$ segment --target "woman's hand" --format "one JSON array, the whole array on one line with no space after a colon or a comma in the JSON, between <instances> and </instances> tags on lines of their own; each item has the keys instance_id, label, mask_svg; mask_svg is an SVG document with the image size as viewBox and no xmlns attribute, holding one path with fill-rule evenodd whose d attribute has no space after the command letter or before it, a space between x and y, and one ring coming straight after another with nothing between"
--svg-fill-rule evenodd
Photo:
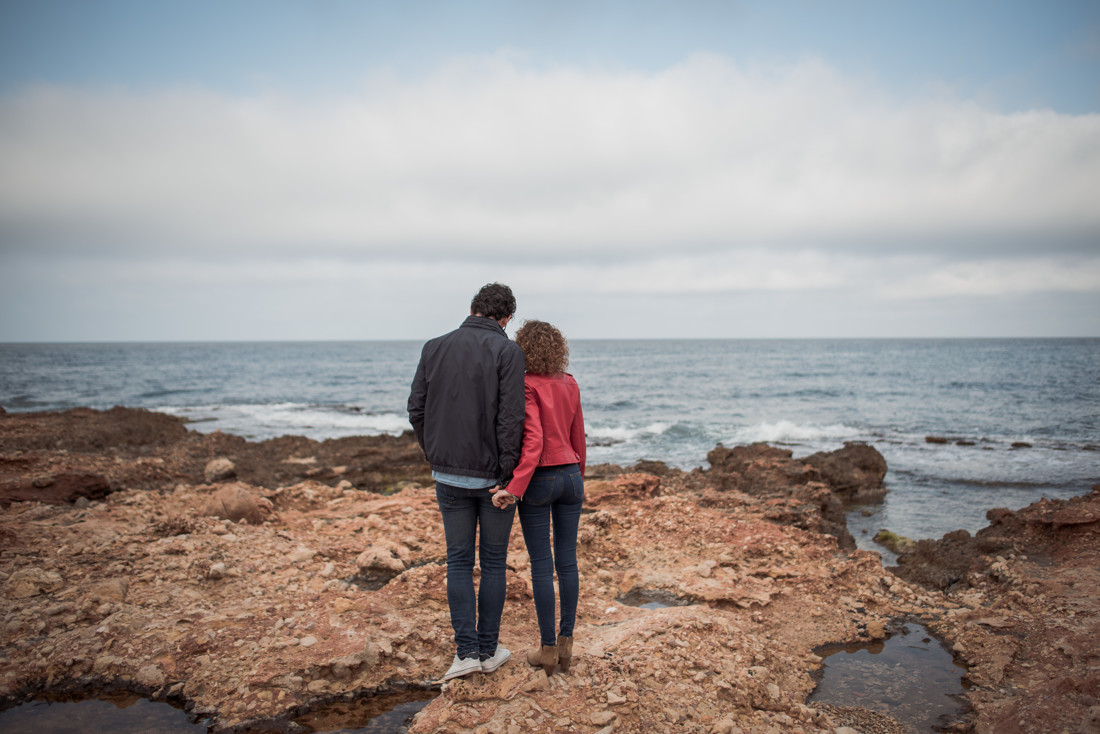
<instances>
[{"instance_id":1,"label":"woman's hand","mask_svg":"<svg viewBox=\"0 0 1100 734\"><path fill-rule=\"evenodd\" d=\"M493 505L502 510L515 503L517 499L514 495L510 494L507 490L499 487L499 485L490 490L493 495L492 499Z\"/></svg>"}]
</instances>

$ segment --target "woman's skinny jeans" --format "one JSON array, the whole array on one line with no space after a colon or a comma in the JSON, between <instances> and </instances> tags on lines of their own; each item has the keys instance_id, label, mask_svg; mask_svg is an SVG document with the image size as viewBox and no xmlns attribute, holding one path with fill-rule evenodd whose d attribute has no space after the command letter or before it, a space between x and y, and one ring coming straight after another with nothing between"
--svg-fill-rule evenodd
<instances>
[{"instance_id":1,"label":"woman's skinny jeans","mask_svg":"<svg viewBox=\"0 0 1100 734\"><path fill-rule=\"evenodd\" d=\"M537 468L518 508L523 535L530 559L534 598L542 645L552 646L556 644L555 625L555 596L553 577L556 567L560 597L560 636L573 636L579 592L579 579L576 548L579 523L584 497L584 484L578 464ZM553 546L549 537L553 527Z\"/></svg>"}]
</instances>

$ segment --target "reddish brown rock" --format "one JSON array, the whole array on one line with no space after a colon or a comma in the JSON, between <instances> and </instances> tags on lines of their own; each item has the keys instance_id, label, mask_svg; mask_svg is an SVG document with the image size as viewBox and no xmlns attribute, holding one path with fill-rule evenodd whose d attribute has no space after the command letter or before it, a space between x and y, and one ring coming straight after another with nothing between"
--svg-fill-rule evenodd
<instances>
[{"instance_id":1,"label":"reddish brown rock","mask_svg":"<svg viewBox=\"0 0 1100 734\"><path fill-rule=\"evenodd\" d=\"M258 495L248 486L238 482L218 486L205 504L203 514L234 522L245 522L256 525L260 524L270 517L275 509L271 501Z\"/></svg>"},{"instance_id":2,"label":"reddish brown rock","mask_svg":"<svg viewBox=\"0 0 1100 734\"><path fill-rule=\"evenodd\" d=\"M843 448L829 452L821 452L805 457L801 462L815 468L819 473L822 479L845 504L880 502L886 494L884 479L887 472L887 464L882 455L875 449L867 444L856 442L845 442Z\"/></svg>"},{"instance_id":3,"label":"reddish brown rock","mask_svg":"<svg viewBox=\"0 0 1100 734\"><path fill-rule=\"evenodd\" d=\"M853 721L872 720L879 731L899 731L849 708L815 709L804 704L822 660L811 651L821 644L872 639L894 619L917 619L941 634L971 666L967 700L975 707L962 727L989 733L1016 720L1024 731L1080 729L1096 704L1096 596L1097 580L1096 497L991 515L993 526L975 537L1010 544L967 571L966 582L944 592L922 588L883 570L877 554L843 548L837 538L822 532L836 494L812 466L792 467L780 451L748 447L734 473L664 470L659 474L592 466L578 544L582 588L572 670L549 678L522 662L521 651L537 639L527 558L519 531L512 534L501 642L519 654L497 672L449 682L410 727L414 734L478 734L527 731L626 732L792 732L830 734ZM253 444L222 435L186 434L156 446L125 444L101 451L50 448L68 420L74 432L103 435L86 413L42 415L42 436L34 436L34 419L0 416L0 475L25 481L66 471L100 473L118 490L84 507L18 501L0 513L0 706L27 700L46 690L75 692L120 685L160 700L177 699L219 732L281 727L295 713L326 701L402 686L431 688L454 656L446 594L445 543L431 483L414 440L330 442L292 438ZM205 514L218 488L205 484L203 467L220 455L237 465L239 488L272 506L256 523ZM660 600L671 606L653 611L627 603L627 596ZM363 571L380 573L369 584Z\"/></svg>"},{"instance_id":4,"label":"reddish brown rock","mask_svg":"<svg viewBox=\"0 0 1100 734\"><path fill-rule=\"evenodd\" d=\"M112 491L109 481L101 475L88 473L62 472L63 473L39 475L32 478L25 477L8 477L0 487L0 506L16 502L32 501L50 504L68 504L82 498L89 500L101 500Z\"/></svg>"},{"instance_id":5,"label":"reddish brown rock","mask_svg":"<svg viewBox=\"0 0 1100 734\"><path fill-rule=\"evenodd\" d=\"M180 482L196 485L234 478L248 485L273 489L292 485L308 479L334 487L344 481L356 488L374 491L392 491L409 482L430 483L430 469L411 431L401 436L366 436L317 441L302 437L285 437L256 443L218 432L204 435L187 430L183 419L144 410L117 407L105 412L81 408L63 412L0 414L0 501L50 500L51 494L33 486L32 481L67 475L99 478L111 487L170 489ZM91 499L99 498L103 492L91 493L90 488L83 493ZM72 490L53 491L61 496L73 496Z\"/></svg>"},{"instance_id":6,"label":"reddish brown rock","mask_svg":"<svg viewBox=\"0 0 1100 734\"><path fill-rule=\"evenodd\" d=\"M1100 588L1100 487L1088 495L1063 501L1043 500L1019 511L993 510L988 513L991 524L972 537L960 530L937 541L919 541L916 552L901 556L896 573L929 586L948 589L959 606L932 622L932 627L955 641L955 652L970 665L968 699L974 708L974 731L986 734L1004 732L1087 731L1089 712L1100 694L1100 627L1095 589Z\"/></svg>"},{"instance_id":7,"label":"reddish brown rock","mask_svg":"<svg viewBox=\"0 0 1100 734\"><path fill-rule=\"evenodd\" d=\"M717 488L736 490L769 500L768 520L829 534L835 536L845 550L855 548L855 542L847 528L844 499L853 495L843 489L830 485L819 470L807 460L795 461L790 450L776 448L762 443L756 443L727 449L720 445L709 452L707 458L712 467L705 475ZM861 450L847 447L839 452L814 455L816 461L829 468L830 476L835 479L853 476L859 471L854 462L866 463L871 459Z\"/></svg>"}]
</instances>

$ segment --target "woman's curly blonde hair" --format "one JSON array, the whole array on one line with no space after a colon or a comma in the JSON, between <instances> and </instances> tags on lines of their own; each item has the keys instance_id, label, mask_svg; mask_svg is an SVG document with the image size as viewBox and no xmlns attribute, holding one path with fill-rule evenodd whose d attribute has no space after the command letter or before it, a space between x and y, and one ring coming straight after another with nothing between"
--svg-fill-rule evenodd
<instances>
[{"instance_id":1,"label":"woman's curly blonde hair","mask_svg":"<svg viewBox=\"0 0 1100 734\"><path fill-rule=\"evenodd\" d=\"M526 360L526 372L534 374L550 374L565 373L569 362L569 349L565 338L558 329L546 322L528 319L516 333L515 340L524 352Z\"/></svg>"}]
</instances>

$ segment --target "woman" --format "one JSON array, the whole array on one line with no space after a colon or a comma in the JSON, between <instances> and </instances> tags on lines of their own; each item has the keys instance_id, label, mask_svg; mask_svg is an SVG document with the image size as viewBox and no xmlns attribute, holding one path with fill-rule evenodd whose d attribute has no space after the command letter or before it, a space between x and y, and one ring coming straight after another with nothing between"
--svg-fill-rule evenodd
<instances>
[{"instance_id":1,"label":"woman","mask_svg":"<svg viewBox=\"0 0 1100 734\"><path fill-rule=\"evenodd\" d=\"M514 338L526 357L524 434L520 460L506 493L501 492L494 499L502 508L522 497L518 510L524 538L530 558L534 597L541 644L527 652L528 662L551 675L557 666L567 673L571 661L573 636L579 591L576 541L584 494L583 476L586 457L585 433L578 386L574 378L564 370L568 367L568 345L560 331L548 323L530 320L521 327ZM555 626L555 592L552 577L556 567L560 600L560 626ZM553 545L550 538L551 525L553 529Z\"/></svg>"}]
</instances>

